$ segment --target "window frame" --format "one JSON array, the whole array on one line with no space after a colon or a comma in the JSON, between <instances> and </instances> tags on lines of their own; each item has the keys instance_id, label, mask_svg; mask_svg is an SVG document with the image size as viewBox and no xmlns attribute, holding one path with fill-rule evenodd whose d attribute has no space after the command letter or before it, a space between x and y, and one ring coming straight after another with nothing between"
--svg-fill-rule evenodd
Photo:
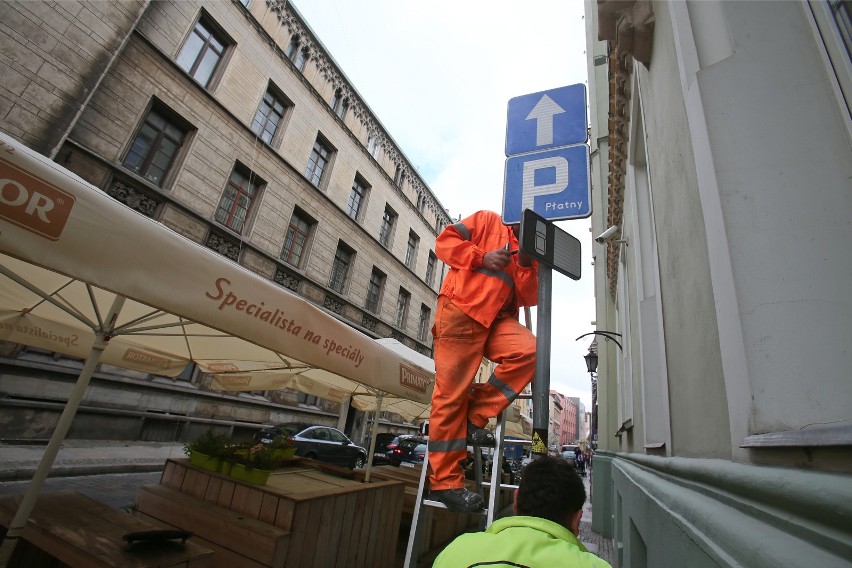
<instances>
[{"instance_id":1,"label":"window frame","mask_svg":"<svg viewBox=\"0 0 852 568\"><path fill-rule=\"evenodd\" d=\"M328 283L328 288L341 295L345 294L350 280L349 276L355 261L356 254L354 250L341 240L339 240L335 252L330 271ZM346 256L345 260L343 257L344 253Z\"/></svg>"},{"instance_id":2,"label":"window frame","mask_svg":"<svg viewBox=\"0 0 852 568\"><path fill-rule=\"evenodd\" d=\"M289 117L293 104L280 90L270 83L264 92L259 102L254 116L250 125L250 130L261 140L273 147L277 146L283 132L286 121ZM279 118L271 135L269 141L262 135L268 131L267 126L270 122L270 116L275 110L273 105L269 105L269 112L263 115L263 124L257 119L262 113L267 97L273 98L273 102L281 105L282 109L281 113L277 114Z\"/></svg>"},{"instance_id":3,"label":"window frame","mask_svg":"<svg viewBox=\"0 0 852 568\"><path fill-rule=\"evenodd\" d=\"M316 220L309 215L301 207L294 207L290 217L279 257L285 263L297 269L303 269L306 264L309 251L315 229L317 224ZM292 249L292 245L288 248L288 243L291 231L304 236L304 241L300 243L301 251L298 255L298 261L294 264L291 260L294 255ZM294 218L298 219L307 226L307 231L301 231L299 227L294 228L293 223ZM291 242L295 244L297 239L293 238Z\"/></svg>"},{"instance_id":4,"label":"window frame","mask_svg":"<svg viewBox=\"0 0 852 568\"><path fill-rule=\"evenodd\" d=\"M211 91L216 87L221 77L235 42L206 10L202 9L181 45L174 59L175 64L181 69L194 81L206 90ZM210 37L221 44L221 51L218 55L214 65L205 81L201 81L197 76L198 70L205 61ZM191 64L187 68L181 61L195 36L200 38L203 44L195 54ZM200 25L209 37L204 38L200 33L196 33Z\"/></svg>"},{"instance_id":5,"label":"window frame","mask_svg":"<svg viewBox=\"0 0 852 568\"><path fill-rule=\"evenodd\" d=\"M371 272L370 279L368 283L367 292L365 300L365 309L375 314L380 313L384 290L387 278L386 274L374 266ZM375 302L370 301L374 296Z\"/></svg>"},{"instance_id":6,"label":"window frame","mask_svg":"<svg viewBox=\"0 0 852 568\"><path fill-rule=\"evenodd\" d=\"M344 120L349 107L349 102L347 97L345 97L342 89L338 88L334 92L331 105L332 110L339 119Z\"/></svg>"},{"instance_id":7,"label":"window frame","mask_svg":"<svg viewBox=\"0 0 852 568\"><path fill-rule=\"evenodd\" d=\"M326 178L331 175L327 173L331 170L332 161L335 154L335 150L327 140L320 135L318 135L312 148L305 171L305 176L312 185L319 189L323 189L326 183ZM315 175L319 168L319 176ZM319 163L322 158L322 164Z\"/></svg>"},{"instance_id":8,"label":"window frame","mask_svg":"<svg viewBox=\"0 0 852 568\"><path fill-rule=\"evenodd\" d=\"M418 340L426 342L429 329L429 323L431 320L431 309L425 304L421 304L420 317L418 324Z\"/></svg>"},{"instance_id":9,"label":"window frame","mask_svg":"<svg viewBox=\"0 0 852 568\"><path fill-rule=\"evenodd\" d=\"M365 145L367 151L374 159L378 159L378 155L380 147L379 142L378 136L374 134L368 134L367 141Z\"/></svg>"},{"instance_id":10,"label":"window frame","mask_svg":"<svg viewBox=\"0 0 852 568\"><path fill-rule=\"evenodd\" d=\"M405 177L404 170L403 166L398 164L395 170L394 181L394 185L399 188L403 188L402 187Z\"/></svg>"},{"instance_id":11,"label":"window frame","mask_svg":"<svg viewBox=\"0 0 852 568\"><path fill-rule=\"evenodd\" d=\"M428 255L426 272L425 277L425 281L429 287L434 286L435 274L435 270L437 266L437 257L434 252L430 250Z\"/></svg>"},{"instance_id":12,"label":"window frame","mask_svg":"<svg viewBox=\"0 0 852 568\"><path fill-rule=\"evenodd\" d=\"M123 168L137 176L158 187L165 187L167 183L171 181L177 163L182 159L195 128L179 115L159 100L153 98L129 142L121 162ZM153 113L161 118L167 127L171 127L181 132L183 137L178 141L173 141L176 147L168 160L168 165L164 168L160 179L149 177L150 168L161 149L161 144L152 142L142 158L140 166L136 169L127 164L137 142L143 134L143 130L147 127L155 129L155 125L148 123ZM163 139L165 127L154 138L155 142Z\"/></svg>"},{"instance_id":13,"label":"window frame","mask_svg":"<svg viewBox=\"0 0 852 568\"><path fill-rule=\"evenodd\" d=\"M402 287L400 287L398 297L395 319L395 327L401 330L405 330L408 317L408 312L411 299L411 294Z\"/></svg>"},{"instance_id":14,"label":"window frame","mask_svg":"<svg viewBox=\"0 0 852 568\"><path fill-rule=\"evenodd\" d=\"M370 186L360 175L356 174L353 180L353 182L347 202L347 215L356 222L360 222L363 218L366 207ZM353 203L357 194L357 204Z\"/></svg>"},{"instance_id":15,"label":"window frame","mask_svg":"<svg viewBox=\"0 0 852 568\"><path fill-rule=\"evenodd\" d=\"M393 235L395 231L396 220L398 219L398 215L387 203L380 224L379 236L378 236L380 244L390 251L393 241Z\"/></svg>"},{"instance_id":16,"label":"window frame","mask_svg":"<svg viewBox=\"0 0 852 568\"><path fill-rule=\"evenodd\" d=\"M413 270L415 268L420 240L419 236L412 230L410 230L408 240L406 246L406 252L404 265Z\"/></svg>"},{"instance_id":17,"label":"window frame","mask_svg":"<svg viewBox=\"0 0 852 568\"><path fill-rule=\"evenodd\" d=\"M266 182L255 173L240 162L236 162L229 175L214 213L214 221L222 226L235 233L241 235L247 234L247 229L252 220L256 204ZM247 196L248 204L245 208L245 215L242 219L240 228L233 227L228 221L234 218L235 209L239 209L240 196ZM231 205L226 212L227 216L224 221L219 218L221 211L225 211L223 204L226 199L226 194L230 188L234 189L235 195ZM251 191L247 192L242 184L234 183L235 174L240 175L249 186Z\"/></svg>"}]
</instances>

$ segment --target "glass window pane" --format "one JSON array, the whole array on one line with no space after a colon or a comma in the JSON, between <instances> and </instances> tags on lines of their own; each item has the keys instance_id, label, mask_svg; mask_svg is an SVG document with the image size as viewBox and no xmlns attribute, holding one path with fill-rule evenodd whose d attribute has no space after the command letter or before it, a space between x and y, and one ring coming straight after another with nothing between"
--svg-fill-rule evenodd
<instances>
[{"instance_id":1,"label":"glass window pane","mask_svg":"<svg viewBox=\"0 0 852 568\"><path fill-rule=\"evenodd\" d=\"M176 61L177 65L187 72L191 70L198 56L204 45L204 41L197 33L193 32L187 40L180 53Z\"/></svg>"},{"instance_id":2,"label":"glass window pane","mask_svg":"<svg viewBox=\"0 0 852 568\"><path fill-rule=\"evenodd\" d=\"M219 55L208 48L205 53L201 62L195 72L194 77L201 84L206 87L214 71L219 60Z\"/></svg>"}]
</instances>

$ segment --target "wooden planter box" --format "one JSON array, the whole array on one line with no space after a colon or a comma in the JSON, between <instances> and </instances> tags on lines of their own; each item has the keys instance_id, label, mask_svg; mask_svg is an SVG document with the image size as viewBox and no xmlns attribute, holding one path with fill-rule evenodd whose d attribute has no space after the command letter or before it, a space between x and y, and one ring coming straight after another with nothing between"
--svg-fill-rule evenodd
<instances>
[{"instance_id":1,"label":"wooden planter box","mask_svg":"<svg viewBox=\"0 0 852 568\"><path fill-rule=\"evenodd\" d=\"M297 460L273 472L264 486L251 485L223 475L191 466L187 459L168 459L159 486L142 488L137 499L137 511L175 527L191 531L216 551L216 565L235 567L285 566L304 567L318 566L361 567L394 567L402 511L405 485L401 481L383 480L367 484L351 478L348 469L338 476L335 470L309 460ZM258 534L258 525L268 527L264 534Z\"/></svg>"}]
</instances>

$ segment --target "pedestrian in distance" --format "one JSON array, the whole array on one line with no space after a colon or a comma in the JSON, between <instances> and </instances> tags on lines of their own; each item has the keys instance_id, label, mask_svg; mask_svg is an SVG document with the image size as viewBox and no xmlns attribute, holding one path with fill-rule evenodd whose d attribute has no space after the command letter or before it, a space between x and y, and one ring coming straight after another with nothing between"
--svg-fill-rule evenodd
<instances>
[{"instance_id":1,"label":"pedestrian in distance","mask_svg":"<svg viewBox=\"0 0 852 568\"><path fill-rule=\"evenodd\" d=\"M494 521L484 532L468 533L459 536L444 549L434 562L433 568L467 568L475 566L512 566L534 568L611 568L609 563L589 552L578 539L580 522L586 494L582 480L571 464L558 457L544 456L531 462L524 468L514 503L515 516L505 517Z\"/></svg>"},{"instance_id":2,"label":"pedestrian in distance","mask_svg":"<svg viewBox=\"0 0 852 568\"><path fill-rule=\"evenodd\" d=\"M490 418L495 417L512 402L534 378L536 337L518 321L519 307L536 305L538 292L538 267L535 261L519 250L518 224L505 225L498 214L490 211L479 211L445 228L436 240L436 256L450 267L438 297L435 323L432 329L434 340L435 379L429 425L429 498L444 503L449 510L467 512L483 509L483 497L464 488L464 473L458 461L465 459L467 445L494 445L494 436L485 428ZM498 364L487 382L479 384L472 383L483 357Z\"/></svg>"}]
</instances>

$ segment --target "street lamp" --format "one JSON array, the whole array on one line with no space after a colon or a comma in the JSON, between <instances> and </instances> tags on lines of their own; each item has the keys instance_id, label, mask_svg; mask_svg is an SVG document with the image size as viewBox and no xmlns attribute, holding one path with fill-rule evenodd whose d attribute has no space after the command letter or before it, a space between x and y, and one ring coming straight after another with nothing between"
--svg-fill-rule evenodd
<instances>
[{"instance_id":1,"label":"street lamp","mask_svg":"<svg viewBox=\"0 0 852 568\"><path fill-rule=\"evenodd\" d=\"M598 357L597 353L590 348L590 350L584 357L586 364L588 372L591 374L596 372L598 364Z\"/></svg>"}]
</instances>

